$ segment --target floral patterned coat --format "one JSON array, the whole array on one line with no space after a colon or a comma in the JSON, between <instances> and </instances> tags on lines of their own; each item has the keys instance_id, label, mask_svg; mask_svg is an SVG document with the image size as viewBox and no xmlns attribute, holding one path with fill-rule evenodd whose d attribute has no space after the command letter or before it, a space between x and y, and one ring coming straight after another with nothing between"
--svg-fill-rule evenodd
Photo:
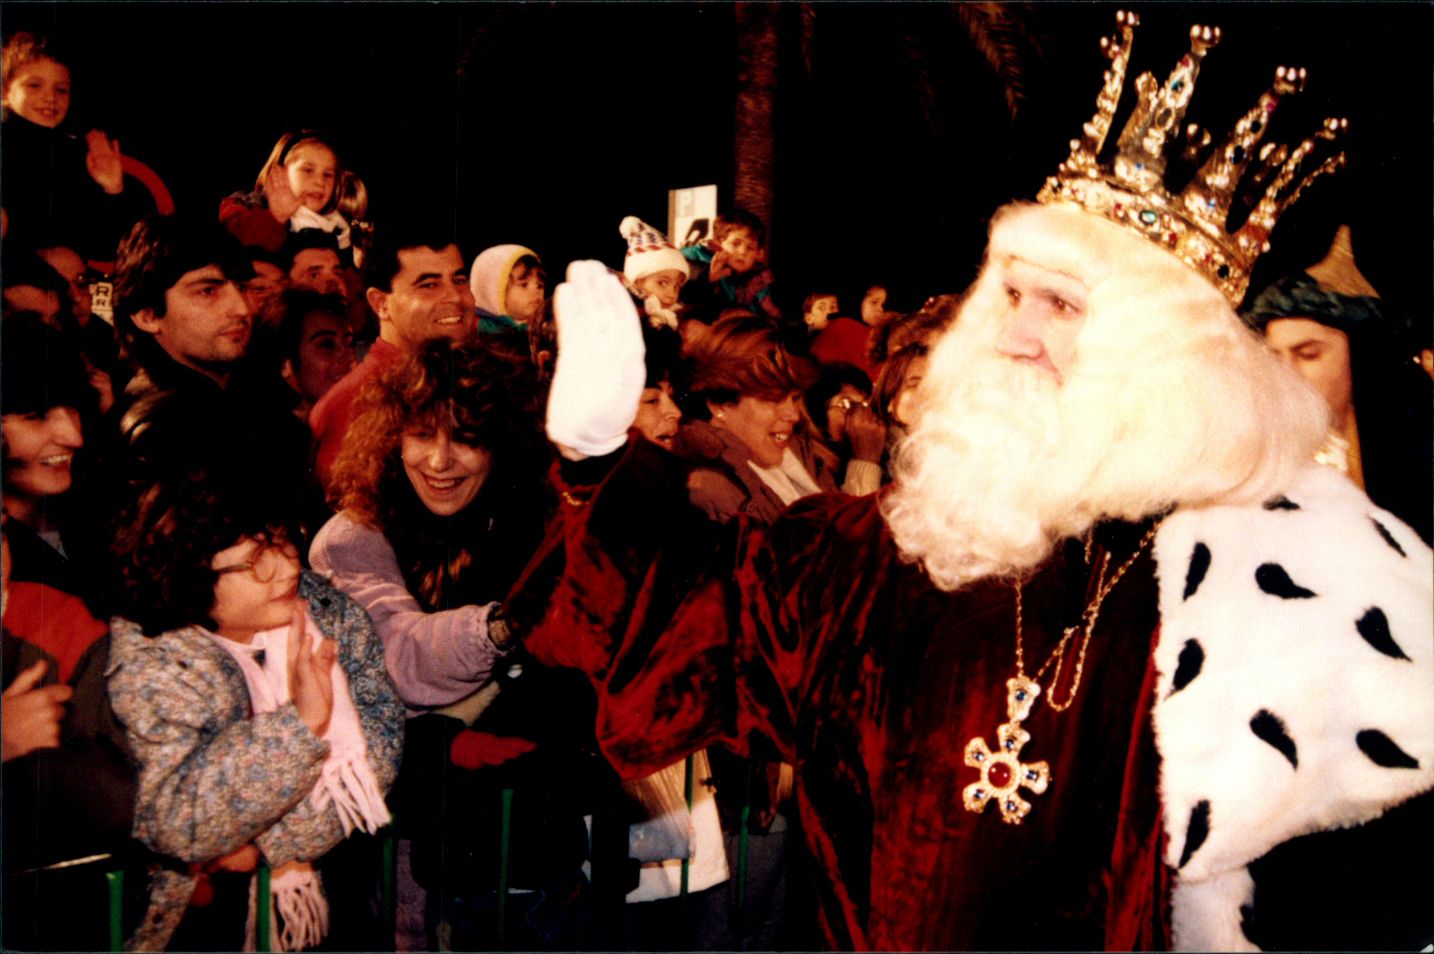
<instances>
[{"instance_id":1,"label":"floral patterned coat","mask_svg":"<svg viewBox=\"0 0 1434 954\"><path fill-rule=\"evenodd\" d=\"M196 625L147 638L135 623L116 617L107 683L114 710L124 726L140 770L133 834L148 847L183 863L174 867L156 866L151 875L150 902L144 921L125 947L130 950L163 950L182 918L198 879L187 871L187 863L211 860L254 841L269 866L321 857L345 836L333 806L317 812L307 797L320 776L328 745L309 730L292 704L252 716L246 683L236 663ZM387 792L396 776L402 748L404 711L385 669L382 646L364 609L308 571L298 587L319 630L339 643L339 656L367 744L369 763L380 786Z\"/></svg>"}]
</instances>

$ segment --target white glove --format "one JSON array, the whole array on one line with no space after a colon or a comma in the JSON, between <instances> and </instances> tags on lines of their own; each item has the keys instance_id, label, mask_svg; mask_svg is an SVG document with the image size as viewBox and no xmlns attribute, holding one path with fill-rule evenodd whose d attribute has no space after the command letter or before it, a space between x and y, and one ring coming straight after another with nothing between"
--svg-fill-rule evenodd
<instances>
[{"instance_id":1,"label":"white glove","mask_svg":"<svg viewBox=\"0 0 1434 954\"><path fill-rule=\"evenodd\" d=\"M645 354L639 316L630 296L616 275L598 261L576 261L568 266L566 281L558 286L553 299L557 327L558 353L548 401L546 429L551 442L592 457L614 452L626 442L628 430L635 418L646 377Z\"/></svg>"}]
</instances>

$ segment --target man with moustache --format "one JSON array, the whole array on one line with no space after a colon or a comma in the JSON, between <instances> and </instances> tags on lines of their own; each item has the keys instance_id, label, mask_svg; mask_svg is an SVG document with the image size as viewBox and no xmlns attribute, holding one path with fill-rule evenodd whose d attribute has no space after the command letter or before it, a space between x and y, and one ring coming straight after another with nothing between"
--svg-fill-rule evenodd
<instances>
[{"instance_id":1,"label":"man with moustache","mask_svg":"<svg viewBox=\"0 0 1434 954\"><path fill-rule=\"evenodd\" d=\"M720 740L795 764L801 823L817 868L822 925L830 946L861 949L1256 949L1284 944L1359 947L1423 945L1431 933L1429 790L1434 783L1434 651L1430 548L1343 478L1311 465L1326 428L1321 400L1242 326L1234 311L1261 241L1222 233L1233 151L1193 181L1219 230L1147 175L1148 122L1180 123L1196 64L1219 32L1196 29L1193 48L1164 87L1149 79L1114 174L1095 165L1119 93L1135 18L1124 18L1097 118L1035 204L1010 205L993 218L985 264L953 328L935 345L889 493L856 499L827 494L797 502L769 528L718 535L684 508L684 481L668 460L624 439L636 324L621 289L598 269L576 264L555 297L561 341L547 428L567 460L567 550L537 566L505 610L539 659L586 669L599 695L598 739L623 775L635 777ZM1335 848L1292 873L1268 865L1284 844L1345 837L1396 848L1325 893ZM1238 128L1240 155L1253 154L1263 122ZM560 580L551 596L533 596L546 572Z\"/></svg>"},{"instance_id":2,"label":"man with moustache","mask_svg":"<svg viewBox=\"0 0 1434 954\"><path fill-rule=\"evenodd\" d=\"M367 303L379 320L379 336L362 361L322 397L310 413L309 421L315 445L315 470L324 485L350 424L362 410L357 404L363 385L432 338L445 337L461 340L476 334L477 316L462 255L449 226L417 219L395 221L378 230L364 264Z\"/></svg>"}]
</instances>

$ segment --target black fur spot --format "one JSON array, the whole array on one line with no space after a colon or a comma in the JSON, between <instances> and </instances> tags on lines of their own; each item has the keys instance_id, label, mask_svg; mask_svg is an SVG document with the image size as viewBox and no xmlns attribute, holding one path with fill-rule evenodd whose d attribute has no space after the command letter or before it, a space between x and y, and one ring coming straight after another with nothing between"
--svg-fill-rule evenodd
<instances>
[{"instance_id":1,"label":"black fur spot","mask_svg":"<svg viewBox=\"0 0 1434 954\"><path fill-rule=\"evenodd\" d=\"M1172 686L1169 695L1175 694L1190 684L1200 673L1203 666L1204 658L1203 649L1197 640L1191 639L1186 641L1180 652L1176 671L1172 681Z\"/></svg>"},{"instance_id":2,"label":"black fur spot","mask_svg":"<svg viewBox=\"0 0 1434 954\"><path fill-rule=\"evenodd\" d=\"M1371 517L1371 521L1379 534L1387 544L1397 552L1402 557L1407 558L1407 554L1401 546L1384 525Z\"/></svg>"},{"instance_id":3,"label":"black fur spot","mask_svg":"<svg viewBox=\"0 0 1434 954\"><path fill-rule=\"evenodd\" d=\"M1257 925L1253 903L1247 903L1240 906L1241 922L1241 932L1250 943L1255 943L1255 936L1257 932Z\"/></svg>"},{"instance_id":4,"label":"black fur spot","mask_svg":"<svg viewBox=\"0 0 1434 954\"><path fill-rule=\"evenodd\" d=\"M1256 570L1255 578L1259 588L1265 592L1283 599L1302 599L1314 597L1315 593L1293 582L1283 567L1278 564L1268 563L1262 565Z\"/></svg>"},{"instance_id":5,"label":"black fur spot","mask_svg":"<svg viewBox=\"0 0 1434 954\"><path fill-rule=\"evenodd\" d=\"M1273 498L1267 501L1262 505L1264 509L1271 511L1278 510L1300 510L1300 506L1282 495Z\"/></svg>"},{"instance_id":6,"label":"black fur spot","mask_svg":"<svg viewBox=\"0 0 1434 954\"><path fill-rule=\"evenodd\" d=\"M1211 556L1209 549L1204 543L1197 542L1191 554L1183 596L1183 600L1188 600L1199 588L1210 566Z\"/></svg>"},{"instance_id":7,"label":"black fur spot","mask_svg":"<svg viewBox=\"0 0 1434 954\"><path fill-rule=\"evenodd\" d=\"M1377 651L1393 658L1410 660L1394 640L1390 632L1387 619L1381 609L1375 607L1365 612L1357 622L1356 627L1361 636Z\"/></svg>"},{"instance_id":8,"label":"black fur spot","mask_svg":"<svg viewBox=\"0 0 1434 954\"><path fill-rule=\"evenodd\" d=\"M1183 867L1208 837L1209 827L1210 803L1206 800L1202 800L1195 805L1191 812L1184 846L1178 867Z\"/></svg>"},{"instance_id":9,"label":"black fur spot","mask_svg":"<svg viewBox=\"0 0 1434 954\"><path fill-rule=\"evenodd\" d=\"M1294 769L1298 767L1297 747L1293 739L1289 736L1284 723L1280 718L1269 711L1262 709L1249 721L1250 728L1257 737L1279 751L1291 764Z\"/></svg>"},{"instance_id":10,"label":"black fur spot","mask_svg":"<svg viewBox=\"0 0 1434 954\"><path fill-rule=\"evenodd\" d=\"M1377 730L1367 729L1356 734L1356 742L1361 751L1375 764L1389 768L1407 768L1418 769L1419 762L1403 750L1384 733Z\"/></svg>"}]
</instances>

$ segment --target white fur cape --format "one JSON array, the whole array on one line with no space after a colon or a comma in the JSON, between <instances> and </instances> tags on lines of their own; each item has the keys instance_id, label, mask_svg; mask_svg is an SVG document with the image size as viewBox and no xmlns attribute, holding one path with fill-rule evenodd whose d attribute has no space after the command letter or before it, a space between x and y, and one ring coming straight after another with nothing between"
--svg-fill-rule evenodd
<instances>
[{"instance_id":1,"label":"white fur cape","mask_svg":"<svg viewBox=\"0 0 1434 954\"><path fill-rule=\"evenodd\" d=\"M1254 893L1247 865L1275 846L1306 833L1358 825L1434 786L1434 565L1429 548L1404 523L1371 503L1348 479L1327 468L1304 470L1285 493L1260 507L1209 507L1172 514L1156 537L1161 629L1155 660L1160 674L1154 719L1161 759L1161 792L1168 843L1165 861L1177 871L1173 917L1175 947L1184 950L1258 950L1241 931L1241 908Z\"/></svg>"}]
</instances>

